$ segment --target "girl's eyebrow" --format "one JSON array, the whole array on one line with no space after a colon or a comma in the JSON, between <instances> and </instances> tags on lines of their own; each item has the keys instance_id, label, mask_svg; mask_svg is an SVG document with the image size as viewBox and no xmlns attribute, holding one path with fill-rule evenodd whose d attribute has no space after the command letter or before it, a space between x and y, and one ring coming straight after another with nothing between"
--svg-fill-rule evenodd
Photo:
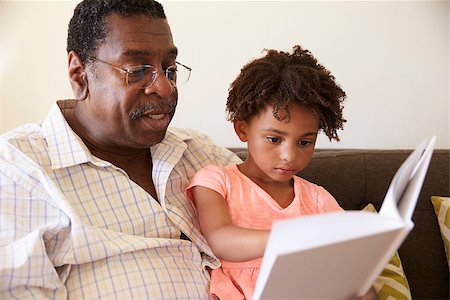
<instances>
[{"instance_id":1,"label":"girl's eyebrow","mask_svg":"<svg viewBox=\"0 0 450 300\"><path fill-rule=\"evenodd\" d=\"M311 136L312 135L313 136L317 136L318 134L318 132L312 132L314 131L310 132L307 132L302 135L303 136Z\"/></svg>"},{"instance_id":2,"label":"girl's eyebrow","mask_svg":"<svg viewBox=\"0 0 450 300\"><path fill-rule=\"evenodd\" d=\"M271 128L263 128L263 131L268 132L275 133L281 135L287 135L287 133L283 131L277 129ZM319 134L316 132L312 131L310 132L306 132L301 135L301 137L312 136L316 136Z\"/></svg>"},{"instance_id":3,"label":"girl's eyebrow","mask_svg":"<svg viewBox=\"0 0 450 300\"><path fill-rule=\"evenodd\" d=\"M282 135L286 135L286 133L280 130L272 128L264 128L261 130L265 132L269 132L276 133Z\"/></svg>"}]
</instances>

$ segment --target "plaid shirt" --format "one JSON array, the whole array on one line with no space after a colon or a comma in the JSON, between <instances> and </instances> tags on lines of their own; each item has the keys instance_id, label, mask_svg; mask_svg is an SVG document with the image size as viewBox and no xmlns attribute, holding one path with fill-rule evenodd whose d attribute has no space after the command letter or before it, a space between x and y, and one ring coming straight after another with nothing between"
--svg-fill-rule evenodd
<instances>
[{"instance_id":1,"label":"plaid shirt","mask_svg":"<svg viewBox=\"0 0 450 300\"><path fill-rule=\"evenodd\" d=\"M30 124L24 125L0 137L0 298L107 299L209 299L209 275L205 267L218 268L219 264L200 232L197 217L185 194L185 188L196 171L209 164L224 165L240 161L233 153L217 146L206 136L191 130L170 128L162 142L151 147L153 165L152 176L160 203L132 181L123 170L92 155L78 136L73 132L60 110L73 108L76 102L72 100L57 101L42 124ZM182 231L191 241L179 239Z\"/></svg>"}]
</instances>

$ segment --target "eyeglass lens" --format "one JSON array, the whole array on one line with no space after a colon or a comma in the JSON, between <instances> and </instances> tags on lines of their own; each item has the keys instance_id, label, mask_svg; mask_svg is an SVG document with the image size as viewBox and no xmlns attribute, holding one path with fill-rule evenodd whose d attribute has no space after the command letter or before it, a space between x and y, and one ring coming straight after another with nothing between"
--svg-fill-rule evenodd
<instances>
[{"instance_id":1,"label":"eyeglass lens","mask_svg":"<svg viewBox=\"0 0 450 300\"><path fill-rule=\"evenodd\" d=\"M133 85L142 82L144 87L151 86L157 79L160 74L157 69L150 65L144 65L140 66L134 66L127 69L127 85ZM163 71L164 76L172 83L177 85L181 85L185 83L189 80L191 70L182 65L178 65L176 66L171 66Z\"/></svg>"}]
</instances>

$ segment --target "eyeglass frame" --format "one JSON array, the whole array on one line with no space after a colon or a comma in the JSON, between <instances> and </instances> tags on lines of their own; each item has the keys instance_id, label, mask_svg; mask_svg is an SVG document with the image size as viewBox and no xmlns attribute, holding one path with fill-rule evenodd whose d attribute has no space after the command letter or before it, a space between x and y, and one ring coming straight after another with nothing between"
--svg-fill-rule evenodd
<instances>
[{"instance_id":1,"label":"eyeglass frame","mask_svg":"<svg viewBox=\"0 0 450 300\"><path fill-rule=\"evenodd\" d=\"M125 81L128 87L134 84L129 82L129 75L134 73L124 68L122 68L109 63L92 56L88 56L88 59L102 63L107 65L125 74ZM139 89L144 89L153 85L156 81L161 72L158 71L153 65L147 64L140 65L134 65L130 67L143 67L144 69L148 69L153 68L152 75L152 79L151 83L147 84L147 83ZM176 86L177 82L171 79L167 76L167 72L171 67L175 67L179 65L183 67L188 71L188 75L186 81L187 82L189 81L192 69L192 68L177 61L175 61L175 65L172 65L163 70L164 77ZM177 73L178 71L177 67L175 70Z\"/></svg>"}]
</instances>

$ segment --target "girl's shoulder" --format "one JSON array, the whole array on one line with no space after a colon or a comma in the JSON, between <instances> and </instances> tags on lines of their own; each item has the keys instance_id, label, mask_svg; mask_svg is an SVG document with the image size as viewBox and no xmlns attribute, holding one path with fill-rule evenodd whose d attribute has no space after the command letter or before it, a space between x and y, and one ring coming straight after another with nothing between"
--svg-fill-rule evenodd
<instances>
[{"instance_id":1,"label":"girl's shoulder","mask_svg":"<svg viewBox=\"0 0 450 300\"><path fill-rule=\"evenodd\" d=\"M294 188L296 187L302 190L303 191L307 190L312 192L321 194L324 193L328 194L328 191L323 187L317 184L307 180L299 176L295 175L294 178Z\"/></svg>"},{"instance_id":2,"label":"girl's shoulder","mask_svg":"<svg viewBox=\"0 0 450 300\"><path fill-rule=\"evenodd\" d=\"M210 164L198 170L195 176L230 176L238 171L237 165L234 163L229 165L223 166L218 165Z\"/></svg>"},{"instance_id":3,"label":"girl's shoulder","mask_svg":"<svg viewBox=\"0 0 450 300\"><path fill-rule=\"evenodd\" d=\"M294 178L294 183L295 183L311 187L316 187L320 186L303 178L297 175L294 175L293 180Z\"/></svg>"}]
</instances>

